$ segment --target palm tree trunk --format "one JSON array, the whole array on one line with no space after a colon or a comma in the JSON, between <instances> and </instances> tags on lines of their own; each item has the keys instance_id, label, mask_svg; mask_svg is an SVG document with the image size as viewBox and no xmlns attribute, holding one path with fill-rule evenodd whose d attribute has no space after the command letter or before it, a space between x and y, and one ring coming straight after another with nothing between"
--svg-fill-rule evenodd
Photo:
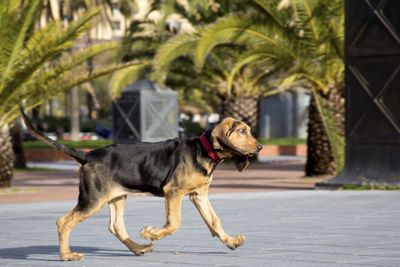
<instances>
[{"instance_id":1,"label":"palm tree trunk","mask_svg":"<svg viewBox=\"0 0 400 267\"><path fill-rule=\"evenodd\" d=\"M222 107L221 114L223 118L228 117L232 117L242 121L249 125L253 132L253 133L257 133L258 119L259 95L249 96L241 96L233 96L223 99L221 109Z\"/></svg>"},{"instance_id":2,"label":"palm tree trunk","mask_svg":"<svg viewBox=\"0 0 400 267\"><path fill-rule=\"evenodd\" d=\"M100 108L100 104L96 94L95 89L92 83L90 82L88 82L83 85L85 88L87 92L87 99L88 99L87 103L89 112L88 113L88 118L93 119L97 119Z\"/></svg>"},{"instance_id":3,"label":"palm tree trunk","mask_svg":"<svg viewBox=\"0 0 400 267\"><path fill-rule=\"evenodd\" d=\"M26 168L26 160L24 155L24 151L22 143L23 139L21 120L20 117L19 117L14 120L10 129L10 133L12 142L12 146L14 155L14 167L17 168Z\"/></svg>"},{"instance_id":4,"label":"palm tree trunk","mask_svg":"<svg viewBox=\"0 0 400 267\"><path fill-rule=\"evenodd\" d=\"M78 141L79 139L80 127L80 123L79 119L80 115L79 106L79 88L75 87L71 89L71 113L70 117L71 131L71 140Z\"/></svg>"},{"instance_id":5,"label":"palm tree trunk","mask_svg":"<svg viewBox=\"0 0 400 267\"><path fill-rule=\"evenodd\" d=\"M14 155L13 153L11 139L7 126L0 129L0 187L9 187L11 186L11 182L13 175L13 167Z\"/></svg>"},{"instance_id":6,"label":"palm tree trunk","mask_svg":"<svg viewBox=\"0 0 400 267\"><path fill-rule=\"evenodd\" d=\"M309 110L308 135L307 142L308 147L306 164L305 169L306 176L329 175L336 174L338 165L335 161L334 153L324 124L315 99L314 95L311 95L310 99ZM339 90L331 89L327 96L321 96L326 107L332 115L330 119L334 120L338 130L337 134L344 138L344 114L345 110L343 90Z\"/></svg>"}]
</instances>

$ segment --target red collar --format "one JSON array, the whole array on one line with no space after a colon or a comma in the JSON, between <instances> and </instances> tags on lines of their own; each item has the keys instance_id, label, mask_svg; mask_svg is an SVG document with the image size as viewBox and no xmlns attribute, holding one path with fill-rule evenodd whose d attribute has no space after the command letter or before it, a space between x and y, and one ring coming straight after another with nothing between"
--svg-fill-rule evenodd
<instances>
[{"instance_id":1,"label":"red collar","mask_svg":"<svg viewBox=\"0 0 400 267\"><path fill-rule=\"evenodd\" d=\"M203 133L200 137L200 141L201 143L208 153L209 156L218 163L220 163L224 160L220 158L216 155L216 154L214 150L211 146L209 142L204 134Z\"/></svg>"}]
</instances>

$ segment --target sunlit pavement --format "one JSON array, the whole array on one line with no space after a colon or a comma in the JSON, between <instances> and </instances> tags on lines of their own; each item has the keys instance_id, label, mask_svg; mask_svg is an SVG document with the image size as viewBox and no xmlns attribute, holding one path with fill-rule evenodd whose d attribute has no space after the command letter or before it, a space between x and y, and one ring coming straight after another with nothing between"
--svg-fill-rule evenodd
<instances>
[{"instance_id":1,"label":"sunlit pavement","mask_svg":"<svg viewBox=\"0 0 400 267\"><path fill-rule=\"evenodd\" d=\"M14 204L0 204L0 266L174 266L194 266L198 265L211 266L400 266L400 193L396 191L283 191L276 192L214 194L210 196L213 206L220 218L227 233L233 236L240 234L246 236L246 244L234 251L229 250L216 238L212 237L193 204L185 197L182 208L182 226L178 232L159 241L154 241L154 251L139 257L132 254L108 230L108 212L107 208L78 225L72 232L70 243L73 251L85 253L85 260L78 262L59 262L56 219L74 207L76 201L62 201ZM164 201L161 197L128 198L125 216L127 228L134 240L144 243L149 241L139 238L139 232L142 227L149 225L160 227L165 223Z\"/></svg>"}]
</instances>

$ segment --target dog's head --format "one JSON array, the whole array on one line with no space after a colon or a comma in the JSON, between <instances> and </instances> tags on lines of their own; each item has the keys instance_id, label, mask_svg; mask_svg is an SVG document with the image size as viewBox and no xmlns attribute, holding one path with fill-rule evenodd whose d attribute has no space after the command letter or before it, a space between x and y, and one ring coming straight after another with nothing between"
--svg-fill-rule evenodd
<instances>
[{"instance_id":1,"label":"dog's head","mask_svg":"<svg viewBox=\"0 0 400 267\"><path fill-rule=\"evenodd\" d=\"M233 159L238 170L241 171L247 167L249 163L249 157L256 155L262 148L261 144L252 136L250 127L246 124L238 120L231 118L225 118L224 120L214 127L214 128L211 132L211 142L214 150L220 153L226 158L231 158Z\"/></svg>"}]
</instances>

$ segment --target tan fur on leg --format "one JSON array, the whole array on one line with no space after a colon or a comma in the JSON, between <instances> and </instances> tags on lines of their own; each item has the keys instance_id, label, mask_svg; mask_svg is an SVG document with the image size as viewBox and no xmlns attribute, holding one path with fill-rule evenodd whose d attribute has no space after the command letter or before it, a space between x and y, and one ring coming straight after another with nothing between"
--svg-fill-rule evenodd
<instances>
[{"instance_id":1,"label":"tan fur on leg","mask_svg":"<svg viewBox=\"0 0 400 267\"><path fill-rule=\"evenodd\" d=\"M151 226L144 227L141 231L141 236L146 239L151 240L157 240L161 239L167 235L170 235L176 232L179 228L181 224L181 204L183 195L175 192L170 192L165 195L165 202L166 208L167 222L163 228L154 228Z\"/></svg>"},{"instance_id":2,"label":"tan fur on leg","mask_svg":"<svg viewBox=\"0 0 400 267\"><path fill-rule=\"evenodd\" d=\"M110 217L110 221L109 230L124 244L134 253L137 255L141 255L144 253L149 252L153 250L153 244L138 244L131 240L126 230L124 220L124 212L127 195L124 195L119 197L115 198L109 202Z\"/></svg>"},{"instance_id":3,"label":"tan fur on leg","mask_svg":"<svg viewBox=\"0 0 400 267\"><path fill-rule=\"evenodd\" d=\"M213 208L212 207L208 197L208 190L209 184L205 185L199 189L195 192L190 194L189 198L195 205L209 229L212 235L215 236L215 235L229 248L233 250L245 243L245 239L243 235L238 235L234 238L233 238L226 234L222 227L222 225Z\"/></svg>"},{"instance_id":4,"label":"tan fur on leg","mask_svg":"<svg viewBox=\"0 0 400 267\"><path fill-rule=\"evenodd\" d=\"M83 259L84 255L76 252L71 252L69 245L69 236L72 229L80 222L84 220L90 216L96 213L105 205L106 201L102 201L89 210L83 211L76 207L58 220L57 221L59 238L60 252L60 258L65 261L72 261L79 260Z\"/></svg>"}]
</instances>

